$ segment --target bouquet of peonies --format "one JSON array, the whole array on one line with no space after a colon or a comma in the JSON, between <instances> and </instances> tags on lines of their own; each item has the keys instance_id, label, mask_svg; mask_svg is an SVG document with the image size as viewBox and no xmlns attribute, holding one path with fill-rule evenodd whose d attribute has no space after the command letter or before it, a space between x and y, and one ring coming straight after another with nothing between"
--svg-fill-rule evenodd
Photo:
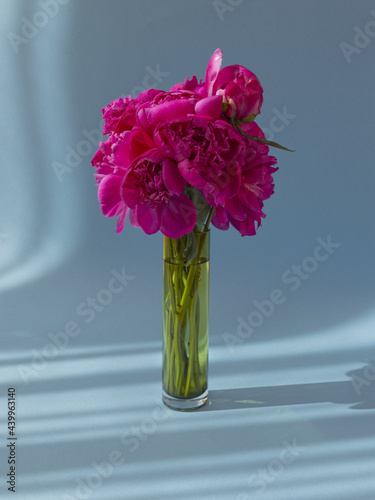
<instances>
[{"instance_id":1,"label":"bouquet of peonies","mask_svg":"<svg viewBox=\"0 0 375 500\"><path fill-rule=\"evenodd\" d=\"M210 222L219 229L228 229L231 223L242 235L254 235L264 217L263 202L273 194L274 187L272 175L276 170L276 159L268 154L268 145L282 147L266 140L262 131L253 120L260 112L263 99L263 90L257 77L243 66L234 65L221 68L222 50L216 49L208 64L204 82L195 76L173 86L170 91L150 89L141 93L134 99L130 96L113 101L102 110L105 123L103 128L109 139L101 143L92 161L95 167L99 202L103 214L108 217L117 217L117 232L122 232L127 214L132 225L143 229L146 234L153 234L159 230L167 237L176 239L195 231L207 230Z\"/></svg>"},{"instance_id":2,"label":"bouquet of peonies","mask_svg":"<svg viewBox=\"0 0 375 500\"><path fill-rule=\"evenodd\" d=\"M163 306L163 402L174 409L191 409L199 407L207 401L209 248L209 226L211 222L215 227L225 230L231 224L243 235L254 235L264 217L263 202L273 194L274 187L272 175L276 170L276 159L268 154L270 145L287 149L265 139L263 132L253 120L260 112L263 99L261 83L252 72L240 65L232 65L221 69L222 51L217 49L208 63L204 82L195 76L173 86L169 92L152 89L143 92L135 98L120 98L103 108L104 134L108 134L108 139L102 142L92 161L98 186L98 196L102 212L108 217L117 217L117 232L122 232L127 214L132 225L143 229L146 234L153 234L160 230L164 236Z\"/></svg>"}]
</instances>

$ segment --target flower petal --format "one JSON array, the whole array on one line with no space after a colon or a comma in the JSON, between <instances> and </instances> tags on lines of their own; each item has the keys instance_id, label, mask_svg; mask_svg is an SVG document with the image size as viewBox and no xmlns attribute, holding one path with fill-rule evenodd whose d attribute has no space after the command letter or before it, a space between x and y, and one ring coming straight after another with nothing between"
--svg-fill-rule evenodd
<instances>
[{"instance_id":1,"label":"flower petal","mask_svg":"<svg viewBox=\"0 0 375 500\"><path fill-rule=\"evenodd\" d=\"M172 196L167 203L163 204L162 214L160 228L161 232L166 236L170 238L179 238L193 230L196 222L196 211L193 203L185 194L180 197Z\"/></svg>"},{"instance_id":2,"label":"flower petal","mask_svg":"<svg viewBox=\"0 0 375 500\"><path fill-rule=\"evenodd\" d=\"M212 96L204 98L197 102L195 106L195 114L199 115L217 120L220 116L222 112L222 108L223 98L220 94L215 96Z\"/></svg>"},{"instance_id":3,"label":"flower petal","mask_svg":"<svg viewBox=\"0 0 375 500\"><path fill-rule=\"evenodd\" d=\"M213 92L212 92L214 85L216 79L220 71L222 62L222 49L216 49L210 59L208 63L205 76L205 80L206 92L207 96L212 96Z\"/></svg>"},{"instance_id":4,"label":"flower petal","mask_svg":"<svg viewBox=\"0 0 375 500\"><path fill-rule=\"evenodd\" d=\"M148 204L138 204L136 212L137 218L139 225L143 230L146 234L150 235L156 233L160 229L161 211L161 207L160 205L153 207Z\"/></svg>"},{"instance_id":5,"label":"flower petal","mask_svg":"<svg viewBox=\"0 0 375 500\"><path fill-rule=\"evenodd\" d=\"M181 196L186 185L186 181L179 172L178 165L174 160L166 159L164 163L163 170L163 180L166 187L171 193Z\"/></svg>"},{"instance_id":6,"label":"flower petal","mask_svg":"<svg viewBox=\"0 0 375 500\"><path fill-rule=\"evenodd\" d=\"M187 92L179 94L176 95L164 93L163 95L168 95L169 99L164 101L159 98L157 101L157 105L152 106L147 103L139 107L137 114L137 118L139 125L152 135L153 131L160 122L167 121L171 121L178 118L184 117L194 112L194 108L196 103L199 98L196 94Z\"/></svg>"},{"instance_id":7,"label":"flower petal","mask_svg":"<svg viewBox=\"0 0 375 500\"><path fill-rule=\"evenodd\" d=\"M249 217L244 221L239 221L230 216L229 217L230 221L233 226L241 233L241 236L251 236L256 234L255 224L255 220L254 219ZM260 224L258 221L258 228Z\"/></svg>"},{"instance_id":8,"label":"flower petal","mask_svg":"<svg viewBox=\"0 0 375 500\"><path fill-rule=\"evenodd\" d=\"M98 188L98 198L100 203L100 207L103 213L107 217L114 217L120 214L120 212L124 209L125 205L121 197L121 185L123 180L123 176L115 175L106 175L101 181Z\"/></svg>"},{"instance_id":9,"label":"flower petal","mask_svg":"<svg viewBox=\"0 0 375 500\"><path fill-rule=\"evenodd\" d=\"M235 196L238 192L240 187L241 179L241 173L239 165L237 161L233 160L225 164L224 168L220 171L210 175L206 175L202 176L213 189L208 191L215 196L214 197L218 194L225 196L227 198L231 198ZM220 203L218 199L216 201Z\"/></svg>"},{"instance_id":10,"label":"flower petal","mask_svg":"<svg viewBox=\"0 0 375 500\"><path fill-rule=\"evenodd\" d=\"M212 219L212 224L217 228L221 230L228 230L229 228L229 220L225 208L221 206L217 206Z\"/></svg>"},{"instance_id":11,"label":"flower petal","mask_svg":"<svg viewBox=\"0 0 375 500\"><path fill-rule=\"evenodd\" d=\"M181 174L186 181L190 184L198 189L206 188L207 184L194 167L188 159L183 160L178 163L178 168Z\"/></svg>"},{"instance_id":12,"label":"flower petal","mask_svg":"<svg viewBox=\"0 0 375 500\"><path fill-rule=\"evenodd\" d=\"M130 136L129 153L130 161L132 161L137 157L149 150L155 148L155 145L151 137L142 129L138 127L134 127Z\"/></svg>"},{"instance_id":13,"label":"flower petal","mask_svg":"<svg viewBox=\"0 0 375 500\"><path fill-rule=\"evenodd\" d=\"M122 184L121 189L121 194L122 198L127 205L131 208L135 208L139 201L139 189L136 180L133 179L134 175L134 172L130 171L125 177Z\"/></svg>"},{"instance_id":14,"label":"flower petal","mask_svg":"<svg viewBox=\"0 0 375 500\"><path fill-rule=\"evenodd\" d=\"M238 198L239 197L236 197L226 201L226 205L225 205L231 217L237 219L235 220L243 221L247 218L247 214L246 210L244 206Z\"/></svg>"},{"instance_id":15,"label":"flower petal","mask_svg":"<svg viewBox=\"0 0 375 500\"><path fill-rule=\"evenodd\" d=\"M134 227L140 227L139 224L137 220L136 211L137 211L136 208L131 210L130 209L129 216L129 220L130 224Z\"/></svg>"},{"instance_id":16,"label":"flower petal","mask_svg":"<svg viewBox=\"0 0 375 500\"><path fill-rule=\"evenodd\" d=\"M124 227L124 225L127 214L129 210L129 208L124 205L124 209L123 210L120 214L117 220L116 229L116 233L121 233Z\"/></svg>"}]
</instances>

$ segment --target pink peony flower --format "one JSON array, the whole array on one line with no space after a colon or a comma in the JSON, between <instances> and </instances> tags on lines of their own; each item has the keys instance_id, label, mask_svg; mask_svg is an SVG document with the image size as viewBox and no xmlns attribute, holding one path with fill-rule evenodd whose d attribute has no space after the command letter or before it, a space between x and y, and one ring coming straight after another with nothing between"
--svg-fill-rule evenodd
<instances>
[{"instance_id":1,"label":"pink peony flower","mask_svg":"<svg viewBox=\"0 0 375 500\"><path fill-rule=\"evenodd\" d=\"M228 118L236 120L241 120L250 115L254 115L254 117L260 113L261 108L263 101L263 89L258 79L251 71L244 67L239 65L234 65L223 68L219 73L213 87L213 95L222 95L226 104L228 106L224 113Z\"/></svg>"},{"instance_id":2,"label":"pink peony flower","mask_svg":"<svg viewBox=\"0 0 375 500\"><path fill-rule=\"evenodd\" d=\"M222 59L222 51L218 48L211 57L206 70L205 87L203 94L208 96L217 95L223 96L225 105L224 109L224 113L229 119L240 120L250 115L256 116L260 111L263 100L263 90L257 77L251 71L244 67L239 65L228 66L221 69Z\"/></svg>"},{"instance_id":3,"label":"pink peony flower","mask_svg":"<svg viewBox=\"0 0 375 500\"><path fill-rule=\"evenodd\" d=\"M193 76L191 80L187 79L182 83L173 86L171 90L185 90L192 91L204 97L217 96L222 96L224 104L223 111L227 118L235 120L241 120L250 115L256 116L260 111L263 100L263 90L257 77L248 69L240 65L227 66L222 69L222 50L218 49L212 55L206 68L205 81L198 84L197 77Z\"/></svg>"},{"instance_id":4,"label":"pink peony flower","mask_svg":"<svg viewBox=\"0 0 375 500\"><path fill-rule=\"evenodd\" d=\"M125 171L134 159L148 150L155 147L153 140L146 132L138 127L133 127L132 131L125 131L117 135L113 134L105 141L100 143L98 149L91 162L96 170L95 176L99 184L104 176Z\"/></svg>"},{"instance_id":5,"label":"pink peony flower","mask_svg":"<svg viewBox=\"0 0 375 500\"><path fill-rule=\"evenodd\" d=\"M228 123L220 120L214 122L198 116L190 116L167 123L161 123L154 132L154 142L161 153L177 162L180 173L188 183L202 191L208 203L212 205L223 204L226 198L232 198L238 191L240 183L240 169L236 159L243 146L243 141L240 135L236 133Z\"/></svg>"},{"instance_id":6,"label":"pink peony flower","mask_svg":"<svg viewBox=\"0 0 375 500\"><path fill-rule=\"evenodd\" d=\"M276 163L276 158L269 156L260 156L244 166L241 171L241 186L236 200L230 199L226 201L225 206L229 215L229 219L233 226L240 231L241 235L252 235L256 234L255 221L258 228L261 224L261 219L266 216L262 210L263 206L263 201L269 198L274 193L274 185L272 175L278 169L271 166Z\"/></svg>"},{"instance_id":7,"label":"pink peony flower","mask_svg":"<svg viewBox=\"0 0 375 500\"><path fill-rule=\"evenodd\" d=\"M264 200L268 199L274 192L274 186L272 174L279 169L272 166L277 162L276 158L268 155L268 146L253 140L244 138L247 143L247 147L242 151L241 162L241 181L237 196L233 198L226 199L223 207L218 207L215 211L212 221L214 226L220 229L228 229L230 222L235 228L239 230L242 236L256 234L255 222L258 228L261 224L261 219L265 217L263 210ZM264 135L260 128L254 123L250 123L241 127L247 133L252 136L264 138Z\"/></svg>"},{"instance_id":8,"label":"pink peony flower","mask_svg":"<svg viewBox=\"0 0 375 500\"><path fill-rule=\"evenodd\" d=\"M118 134L124 131L133 129L131 128L136 125L136 119L135 114L139 106L151 100L162 91L153 89L149 89L141 93L133 100L131 96L118 99L109 103L106 107L102 109L103 117L105 123L103 127L103 135L114 133Z\"/></svg>"},{"instance_id":9,"label":"pink peony flower","mask_svg":"<svg viewBox=\"0 0 375 500\"><path fill-rule=\"evenodd\" d=\"M124 177L133 160L155 146L152 139L146 132L138 127L134 127L131 131L125 131L118 135L112 134L107 141L100 143L100 147L93 159L92 163L96 168L96 172L95 176L98 183L98 197L103 214L107 217L119 217L117 221L116 232L122 232L128 209L121 196L121 188Z\"/></svg>"},{"instance_id":10,"label":"pink peony flower","mask_svg":"<svg viewBox=\"0 0 375 500\"><path fill-rule=\"evenodd\" d=\"M193 230L196 222L196 213L194 205L187 195L183 193L186 183L180 173L174 161L161 155L158 150L154 149L138 157L132 164L122 182L122 198L125 204L133 210L135 222L143 229L146 234L153 234L159 230L166 236L172 238L179 238Z\"/></svg>"}]
</instances>

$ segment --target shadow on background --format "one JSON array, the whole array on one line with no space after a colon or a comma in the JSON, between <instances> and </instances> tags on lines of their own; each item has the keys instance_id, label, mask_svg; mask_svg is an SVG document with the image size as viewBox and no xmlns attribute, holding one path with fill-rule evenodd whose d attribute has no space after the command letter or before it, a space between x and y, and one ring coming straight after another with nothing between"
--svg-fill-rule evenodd
<instances>
[{"instance_id":1,"label":"shadow on background","mask_svg":"<svg viewBox=\"0 0 375 500\"><path fill-rule=\"evenodd\" d=\"M351 371L346 374L350 377L351 381L344 381L303 384L250 388L231 389L210 391L208 402L200 411L208 411L281 406L305 404L314 404L330 402L338 404L349 404L351 409L375 409L375 365L371 363L363 368Z\"/></svg>"}]
</instances>

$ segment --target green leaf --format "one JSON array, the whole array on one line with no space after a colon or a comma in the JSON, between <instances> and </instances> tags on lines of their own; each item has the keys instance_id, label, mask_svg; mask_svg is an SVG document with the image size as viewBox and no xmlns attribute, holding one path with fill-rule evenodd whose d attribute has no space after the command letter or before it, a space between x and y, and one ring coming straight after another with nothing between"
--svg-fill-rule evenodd
<instances>
[{"instance_id":1,"label":"green leaf","mask_svg":"<svg viewBox=\"0 0 375 500\"><path fill-rule=\"evenodd\" d=\"M209 214L211 207L206 201L201 191L193 187L190 190L190 197L196 209L197 217L196 226L199 231L203 231L204 229L205 223Z\"/></svg>"},{"instance_id":2,"label":"green leaf","mask_svg":"<svg viewBox=\"0 0 375 500\"><path fill-rule=\"evenodd\" d=\"M273 141L269 141L269 140L256 137L248 135L249 134L244 133L238 125L236 125L237 128L241 134L248 138L267 145L270 146L280 149L285 150L291 152L295 152L295 150L291 150Z\"/></svg>"},{"instance_id":3,"label":"green leaf","mask_svg":"<svg viewBox=\"0 0 375 500\"><path fill-rule=\"evenodd\" d=\"M198 249L197 241L196 240L196 236L194 232L190 232L185 236L186 238L186 246L184 250L183 251L183 255L184 259L186 259L188 265L195 257L196 257Z\"/></svg>"}]
</instances>

